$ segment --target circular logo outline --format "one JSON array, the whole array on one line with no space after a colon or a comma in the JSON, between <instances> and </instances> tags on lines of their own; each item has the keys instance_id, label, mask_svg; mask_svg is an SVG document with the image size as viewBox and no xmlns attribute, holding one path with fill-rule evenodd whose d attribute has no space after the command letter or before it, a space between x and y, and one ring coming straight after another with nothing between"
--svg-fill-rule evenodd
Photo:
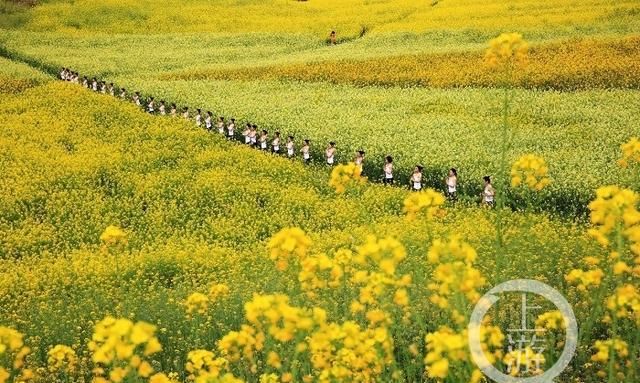
<instances>
[{"instance_id":1,"label":"circular logo outline","mask_svg":"<svg viewBox=\"0 0 640 383\"><path fill-rule=\"evenodd\" d=\"M577 347L578 335L578 328L576 319L573 311L567 300L555 289L539 281L526 279L520 279L504 282L494 287L481 297L475 306L470 318L468 329L468 340L472 359L481 371L488 377L499 383L544 383L551 382L566 369L574 355ZM537 376L523 378L519 378L504 374L489 362L482 350L479 327L490 308L500 299L495 294L506 292L527 292L539 295L552 302L559 310L565 319L566 325L566 338L562 354L553 366L542 374Z\"/></svg>"}]
</instances>

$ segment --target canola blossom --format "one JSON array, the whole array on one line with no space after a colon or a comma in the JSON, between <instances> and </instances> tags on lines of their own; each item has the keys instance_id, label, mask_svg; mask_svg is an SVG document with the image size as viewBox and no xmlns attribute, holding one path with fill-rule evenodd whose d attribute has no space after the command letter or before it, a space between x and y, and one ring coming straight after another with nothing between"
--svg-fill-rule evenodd
<instances>
[{"instance_id":1,"label":"canola blossom","mask_svg":"<svg viewBox=\"0 0 640 383\"><path fill-rule=\"evenodd\" d=\"M588 0L578 7L568 1L517 2L388 2L325 1L220 3L80 0L73 3L39 2L35 8L9 3L0 21L0 53L13 59L0 58L0 165L0 383L34 382L153 383L421 382L476 383L487 381L469 350L468 331L477 331L486 361L518 379L537 375L551 367L566 341L564 315L542 300L528 324L535 325L541 348L514 349L512 330L522 317L513 314L521 297L507 297L478 324L467 326L471 312L483 293L501 281L531 277L559 290L574 309L580 328L579 349L558 382L637 382L640 317L640 201L637 188L637 90L638 22L633 2L603 3ZM143 113L129 96L139 90L145 110L151 97L213 112L295 136L293 159L254 150L195 126L193 119L161 117L156 103L154 113ZM49 78L34 67L49 71L56 66L73 67L130 89L123 101L98 84L97 91ZM504 187L505 209L480 209L474 200L487 173ZM301 138L311 137L313 159L319 159L325 142L338 140L337 164L332 168L298 160ZM511 113L503 113L513 130L508 152L498 152L495 126L503 115L497 100L508 80ZM379 186L381 167L376 159L392 150L398 187ZM458 200L445 200L445 172L452 167L459 169ZM423 191L409 192L407 178L416 164L424 164ZM363 167L349 162L353 151L367 149ZM324 40L332 29L338 30L335 45ZM475 29L468 29L469 11L475 15Z\"/></svg>"}]
</instances>

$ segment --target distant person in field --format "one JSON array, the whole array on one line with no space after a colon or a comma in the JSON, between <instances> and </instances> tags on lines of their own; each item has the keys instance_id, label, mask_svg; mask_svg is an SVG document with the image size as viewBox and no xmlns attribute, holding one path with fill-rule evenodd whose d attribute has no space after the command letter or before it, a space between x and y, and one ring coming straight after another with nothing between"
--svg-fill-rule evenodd
<instances>
[{"instance_id":1,"label":"distant person in field","mask_svg":"<svg viewBox=\"0 0 640 383\"><path fill-rule=\"evenodd\" d=\"M457 171L455 168L451 168L449 171L448 175L445 180L445 181L447 188L447 196L451 201L455 201L457 198Z\"/></svg>"},{"instance_id":2,"label":"distant person in field","mask_svg":"<svg viewBox=\"0 0 640 383\"><path fill-rule=\"evenodd\" d=\"M249 135L251 128L251 124L249 123L248 122L245 126L244 130L242 131L242 135L244 139L244 143L248 145L250 144L250 139Z\"/></svg>"},{"instance_id":3,"label":"distant person in field","mask_svg":"<svg viewBox=\"0 0 640 383\"><path fill-rule=\"evenodd\" d=\"M218 133L224 135L225 133L225 126L224 117L222 116L220 116L217 123L217 127Z\"/></svg>"},{"instance_id":4,"label":"distant person in field","mask_svg":"<svg viewBox=\"0 0 640 383\"><path fill-rule=\"evenodd\" d=\"M206 114L205 123L205 127L207 131L211 131L212 129L212 113L209 111L207 111Z\"/></svg>"},{"instance_id":5,"label":"distant person in field","mask_svg":"<svg viewBox=\"0 0 640 383\"><path fill-rule=\"evenodd\" d=\"M332 45L336 45L337 43L336 31L334 30L332 30L329 36L330 44Z\"/></svg>"},{"instance_id":6,"label":"distant person in field","mask_svg":"<svg viewBox=\"0 0 640 383\"><path fill-rule=\"evenodd\" d=\"M201 109L197 109L197 113L195 117L195 122L197 127L201 127L202 125L202 114Z\"/></svg>"},{"instance_id":7,"label":"distant person in field","mask_svg":"<svg viewBox=\"0 0 640 383\"><path fill-rule=\"evenodd\" d=\"M280 132L278 131L276 131L273 139L271 144L272 146L272 152L275 154L279 154L280 152Z\"/></svg>"},{"instance_id":8,"label":"distant person in field","mask_svg":"<svg viewBox=\"0 0 640 383\"><path fill-rule=\"evenodd\" d=\"M423 167L420 165L416 165L412 174L410 181L412 189L412 190L417 191L421 191L422 187Z\"/></svg>"},{"instance_id":9,"label":"distant person in field","mask_svg":"<svg viewBox=\"0 0 640 383\"><path fill-rule=\"evenodd\" d=\"M311 162L310 149L310 140L308 139L304 139L304 142L302 147L301 150L304 162L308 164Z\"/></svg>"},{"instance_id":10,"label":"distant person in field","mask_svg":"<svg viewBox=\"0 0 640 383\"><path fill-rule=\"evenodd\" d=\"M120 91L119 96L122 99L126 99L127 94L126 92L126 88L122 88Z\"/></svg>"},{"instance_id":11,"label":"distant person in field","mask_svg":"<svg viewBox=\"0 0 640 383\"><path fill-rule=\"evenodd\" d=\"M393 160L392 156L389 155L385 157L385 162L383 166L383 171L384 175L383 182L385 184L393 184L394 179L393 172Z\"/></svg>"},{"instance_id":12,"label":"distant person in field","mask_svg":"<svg viewBox=\"0 0 640 383\"><path fill-rule=\"evenodd\" d=\"M259 139L260 145L260 149L265 151L268 150L268 131L263 129L260 135Z\"/></svg>"},{"instance_id":13,"label":"distant person in field","mask_svg":"<svg viewBox=\"0 0 640 383\"><path fill-rule=\"evenodd\" d=\"M159 114L163 116L167 115L166 114L166 110L165 101L163 100L160 101L159 110Z\"/></svg>"},{"instance_id":14,"label":"distant person in field","mask_svg":"<svg viewBox=\"0 0 640 383\"><path fill-rule=\"evenodd\" d=\"M331 141L325 150L325 154L326 164L330 166L333 166L335 162L335 158L336 152L337 151L335 142Z\"/></svg>"},{"instance_id":15,"label":"distant person in field","mask_svg":"<svg viewBox=\"0 0 640 383\"><path fill-rule=\"evenodd\" d=\"M106 94L107 90L106 83L105 81L101 81L100 86L100 91L102 94Z\"/></svg>"},{"instance_id":16,"label":"distant person in field","mask_svg":"<svg viewBox=\"0 0 640 383\"><path fill-rule=\"evenodd\" d=\"M177 107L175 103L172 103L171 105L170 112L170 116L172 117L176 117L177 113Z\"/></svg>"},{"instance_id":17,"label":"distant person in field","mask_svg":"<svg viewBox=\"0 0 640 383\"><path fill-rule=\"evenodd\" d=\"M91 88L93 91L98 91L98 83L96 78L95 77L92 79Z\"/></svg>"},{"instance_id":18,"label":"distant person in field","mask_svg":"<svg viewBox=\"0 0 640 383\"><path fill-rule=\"evenodd\" d=\"M483 177L484 184L484 188L482 194L481 193L482 198L482 202L485 206L492 207L494 206L495 202L495 190L492 185L491 182L490 176L487 176Z\"/></svg>"},{"instance_id":19,"label":"distant person in field","mask_svg":"<svg viewBox=\"0 0 640 383\"><path fill-rule=\"evenodd\" d=\"M287 151L287 155L290 159L291 158L293 157L295 153L294 138L292 135L289 135L287 140L286 147Z\"/></svg>"},{"instance_id":20,"label":"distant person in field","mask_svg":"<svg viewBox=\"0 0 640 383\"><path fill-rule=\"evenodd\" d=\"M86 76L83 76L82 85L83 87L88 88L89 86L88 80Z\"/></svg>"},{"instance_id":21,"label":"distant person in field","mask_svg":"<svg viewBox=\"0 0 640 383\"><path fill-rule=\"evenodd\" d=\"M235 119L231 117L230 122L227 126L227 138L231 140L232 139L234 138L235 132Z\"/></svg>"},{"instance_id":22,"label":"distant person in field","mask_svg":"<svg viewBox=\"0 0 640 383\"><path fill-rule=\"evenodd\" d=\"M79 83L79 76L78 72L73 72L72 79L71 81L77 84Z\"/></svg>"},{"instance_id":23,"label":"distant person in field","mask_svg":"<svg viewBox=\"0 0 640 383\"><path fill-rule=\"evenodd\" d=\"M250 130L249 135L250 141L250 145L254 147L258 146L257 145L257 126L254 124L252 124Z\"/></svg>"},{"instance_id":24,"label":"distant person in field","mask_svg":"<svg viewBox=\"0 0 640 383\"><path fill-rule=\"evenodd\" d=\"M152 114L155 113L155 104L154 97L150 97L147 107L148 113Z\"/></svg>"},{"instance_id":25,"label":"distant person in field","mask_svg":"<svg viewBox=\"0 0 640 383\"><path fill-rule=\"evenodd\" d=\"M189 107L187 106L186 105L183 109L182 117L186 120L188 120L190 118L189 111Z\"/></svg>"},{"instance_id":26,"label":"distant person in field","mask_svg":"<svg viewBox=\"0 0 640 383\"><path fill-rule=\"evenodd\" d=\"M60 73L60 79L63 80L67 80L67 68L63 67Z\"/></svg>"},{"instance_id":27,"label":"distant person in field","mask_svg":"<svg viewBox=\"0 0 640 383\"><path fill-rule=\"evenodd\" d=\"M139 92L135 92L133 96L133 100L136 106L140 107L141 105L140 97Z\"/></svg>"},{"instance_id":28,"label":"distant person in field","mask_svg":"<svg viewBox=\"0 0 640 383\"><path fill-rule=\"evenodd\" d=\"M358 150L354 159L354 163L360 168L361 172L363 167L365 156L365 151L361 150Z\"/></svg>"}]
</instances>

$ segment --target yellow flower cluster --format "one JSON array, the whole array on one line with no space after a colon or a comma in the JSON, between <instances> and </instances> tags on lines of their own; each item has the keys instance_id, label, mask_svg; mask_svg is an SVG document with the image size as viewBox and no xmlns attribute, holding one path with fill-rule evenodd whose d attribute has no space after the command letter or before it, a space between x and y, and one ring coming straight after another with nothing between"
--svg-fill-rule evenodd
<instances>
[{"instance_id":1,"label":"yellow flower cluster","mask_svg":"<svg viewBox=\"0 0 640 383\"><path fill-rule=\"evenodd\" d=\"M545 362L544 354L536 352L529 346L528 346L523 349L517 349L507 353L502 362L507 366L507 370L511 376L522 376L523 372L529 375L538 375L544 372L542 368Z\"/></svg>"},{"instance_id":2,"label":"yellow flower cluster","mask_svg":"<svg viewBox=\"0 0 640 383\"><path fill-rule=\"evenodd\" d=\"M123 230L116 226L110 225L103 232L100 236L100 240L104 242L107 245L111 245L123 243L126 243L126 238L127 238L126 234Z\"/></svg>"},{"instance_id":3,"label":"yellow flower cluster","mask_svg":"<svg viewBox=\"0 0 640 383\"><path fill-rule=\"evenodd\" d=\"M352 162L345 164L340 164L334 167L331 173L329 181L329 186L335 189L337 193L344 193L349 186L363 183L367 180L361 176L362 167Z\"/></svg>"},{"instance_id":4,"label":"yellow flower cluster","mask_svg":"<svg viewBox=\"0 0 640 383\"><path fill-rule=\"evenodd\" d=\"M451 306L450 299L454 297L454 302L461 297L474 304L480 297L478 289L487 282L478 269L474 268L474 263L477 255L475 249L462 240L458 236L452 235L448 240L438 239L434 240L428 251L427 259L430 264L437 265L432 274L431 282L427 286L433 292L429 300L441 308L451 308L453 319L457 322L461 322L465 319L461 315L462 307Z\"/></svg>"},{"instance_id":5,"label":"yellow flower cluster","mask_svg":"<svg viewBox=\"0 0 640 383\"><path fill-rule=\"evenodd\" d=\"M544 329L549 330L566 329L567 323L566 319L559 310L554 310L539 315L536 320L535 323L536 328Z\"/></svg>"},{"instance_id":6,"label":"yellow flower cluster","mask_svg":"<svg viewBox=\"0 0 640 383\"><path fill-rule=\"evenodd\" d=\"M511 169L511 185L516 188L525 185L532 190L539 191L550 184L550 180L548 176L548 168L543 158L533 154L524 155L514 162Z\"/></svg>"},{"instance_id":7,"label":"yellow flower cluster","mask_svg":"<svg viewBox=\"0 0 640 383\"><path fill-rule=\"evenodd\" d=\"M442 215L444 212L441 208L445 201L445 197L441 193L429 188L422 191L410 194L404 201L403 212L406 213L407 220L413 220L422 214L428 219Z\"/></svg>"},{"instance_id":8,"label":"yellow flower cluster","mask_svg":"<svg viewBox=\"0 0 640 383\"><path fill-rule=\"evenodd\" d=\"M441 326L437 331L427 334L425 338L427 354L423 360L426 366L427 374L430 378L444 379L449 376L451 368L457 364L462 363L471 363L471 357L468 342L468 330L464 329L459 333L446 326ZM499 327L484 325L474 328L474 331L480 331L480 338L482 350L485 356L490 363L495 363L502 357L502 353L501 349L504 341L504 336ZM482 381L483 375L479 370L474 368L468 380L471 383L476 383ZM455 381L463 381L460 376L456 376L460 379Z\"/></svg>"},{"instance_id":9,"label":"yellow flower cluster","mask_svg":"<svg viewBox=\"0 0 640 383\"><path fill-rule=\"evenodd\" d=\"M628 142L621 145L622 154L622 158L618 160L618 164L624 168L633 166L640 163L640 138L636 137L632 137Z\"/></svg>"},{"instance_id":10,"label":"yellow flower cluster","mask_svg":"<svg viewBox=\"0 0 640 383\"><path fill-rule=\"evenodd\" d=\"M246 325L242 325L240 331L231 331L221 338L217 345L224 358L230 362L234 362L238 361L242 358L248 361L253 361L254 359L255 351L260 351L264 348L265 336L263 332L257 333L253 327Z\"/></svg>"},{"instance_id":11,"label":"yellow flower cluster","mask_svg":"<svg viewBox=\"0 0 640 383\"><path fill-rule=\"evenodd\" d=\"M600 362L604 363L608 361L612 350L619 356L624 357L628 356L628 343L620 339L609 339L604 341L596 341L595 344L596 354L592 355L591 360L595 362Z\"/></svg>"},{"instance_id":12,"label":"yellow flower cluster","mask_svg":"<svg viewBox=\"0 0 640 383\"><path fill-rule=\"evenodd\" d=\"M34 375L30 369L24 368L25 362L25 357L30 353L31 349L23 344L23 334L9 327L0 326L0 383L11 382L17 382L26 381ZM12 378L15 380L10 380Z\"/></svg>"},{"instance_id":13,"label":"yellow flower cluster","mask_svg":"<svg viewBox=\"0 0 640 383\"><path fill-rule=\"evenodd\" d=\"M521 34L517 33L503 33L489 42L490 46L485 53L485 60L489 66L498 67L496 66L511 68L521 65L526 64L528 57L528 43L523 39Z\"/></svg>"},{"instance_id":14,"label":"yellow flower cluster","mask_svg":"<svg viewBox=\"0 0 640 383\"><path fill-rule=\"evenodd\" d=\"M619 318L627 318L635 322L640 327L640 292L637 287L631 284L626 284L616 289L615 293L607 299L607 308L615 315Z\"/></svg>"},{"instance_id":15,"label":"yellow flower cluster","mask_svg":"<svg viewBox=\"0 0 640 383\"><path fill-rule=\"evenodd\" d=\"M604 276L604 272L599 268L594 268L596 269L586 271L578 269L571 270L565 277L565 278L569 283L576 284L578 289L581 291L587 291L591 287L595 287L600 285Z\"/></svg>"},{"instance_id":16,"label":"yellow flower cluster","mask_svg":"<svg viewBox=\"0 0 640 383\"><path fill-rule=\"evenodd\" d=\"M271 238L267 244L267 248L271 259L276 262L276 267L281 271L286 270L292 257L299 260L303 259L307 254L308 250L311 245L311 240L302 229L295 227L287 228L281 230L273 236Z\"/></svg>"},{"instance_id":17,"label":"yellow flower cluster","mask_svg":"<svg viewBox=\"0 0 640 383\"><path fill-rule=\"evenodd\" d=\"M353 267L350 271L352 275L350 280L353 285L359 287L358 299L351 302L351 312L357 313L369 308L374 308L367 313L367 318L372 326L388 321L387 314L380 309L393 310L392 304L401 307L404 313L404 320L408 319L409 299L406 288L412 284L412 278L409 274L397 275L397 267L406 259L406 249L400 242L392 238L379 239L374 236L368 236L365 243L357 248L357 252L353 257Z\"/></svg>"},{"instance_id":18,"label":"yellow flower cluster","mask_svg":"<svg viewBox=\"0 0 640 383\"><path fill-rule=\"evenodd\" d=\"M189 295L184 303L186 307L187 314L197 313L199 314L203 314L207 311L209 302L209 298L207 295L197 292L196 292Z\"/></svg>"},{"instance_id":19,"label":"yellow flower cluster","mask_svg":"<svg viewBox=\"0 0 640 383\"><path fill-rule=\"evenodd\" d=\"M325 383L340 381L345 382L374 382L383 371L390 366L393 360L393 345L392 340L385 327L362 329L356 322L348 321L342 324L331 323L323 326L311 335L309 341L309 350L311 354L311 361L314 369L319 371L318 381Z\"/></svg>"},{"instance_id":20,"label":"yellow flower cluster","mask_svg":"<svg viewBox=\"0 0 640 383\"><path fill-rule=\"evenodd\" d=\"M134 323L127 319L119 319L109 316L96 324L92 338L87 347L92 353L93 362L100 366L93 371L97 375L93 381L97 383L105 383L110 381L115 383L122 382L129 376L139 376L146 379L153 373L153 369L148 361L144 360L143 357L152 355L163 349L154 334L156 329L154 325L141 321ZM102 377L106 367L111 367L107 378Z\"/></svg>"},{"instance_id":21,"label":"yellow flower cluster","mask_svg":"<svg viewBox=\"0 0 640 383\"><path fill-rule=\"evenodd\" d=\"M209 379L219 378L228 368L228 362L225 358L217 357L213 352L206 350L200 349L196 350L190 351L187 356L186 371L190 374L188 378L194 380L199 377L206 377Z\"/></svg>"},{"instance_id":22,"label":"yellow flower cluster","mask_svg":"<svg viewBox=\"0 0 640 383\"><path fill-rule=\"evenodd\" d=\"M75 352L72 348L65 345L56 345L48 351L47 356L48 354L48 366L50 371L53 372L63 371L64 372L72 372L75 370L77 362L77 357Z\"/></svg>"},{"instance_id":23,"label":"yellow flower cluster","mask_svg":"<svg viewBox=\"0 0 640 383\"><path fill-rule=\"evenodd\" d=\"M326 319L326 312L320 308L316 308L309 310L296 307L290 305L288 297L282 294L270 295L257 295L256 293L251 301L245 304L245 318L260 332L266 330L269 335L280 342L288 342L294 339L297 331L310 331L315 325L323 323Z\"/></svg>"},{"instance_id":24,"label":"yellow flower cluster","mask_svg":"<svg viewBox=\"0 0 640 383\"><path fill-rule=\"evenodd\" d=\"M588 230L589 235L593 237L603 246L608 246L613 239L611 237L618 234L623 235L628 238L632 244L631 249L636 255L640 257L640 213L637 208L639 197L633 190L621 188L617 186L605 186L600 188L596 192L596 199L591 202L588 206L591 212L591 223L595 226Z\"/></svg>"},{"instance_id":25,"label":"yellow flower cluster","mask_svg":"<svg viewBox=\"0 0 640 383\"><path fill-rule=\"evenodd\" d=\"M209 297L213 302L219 301L219 300L228 296L230 291L228 285L222 283L218 283L211 286L209 290Z\"/></svg>"}]
</instances>

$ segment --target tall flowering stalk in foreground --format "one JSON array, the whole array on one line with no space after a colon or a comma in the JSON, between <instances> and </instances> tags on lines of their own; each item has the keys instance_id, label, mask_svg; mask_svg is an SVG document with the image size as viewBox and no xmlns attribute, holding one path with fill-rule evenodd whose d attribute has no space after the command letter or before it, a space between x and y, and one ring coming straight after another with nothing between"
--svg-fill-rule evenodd
<instances>
[{"instance_id":1,"label":"tall flowering stalk in foreground","mask_svg":"<svg viewBox=\"0 0 640 383\"><path fill-rule=\"evenodd\" d=\"M584 299L591 300L591 309L581 328L580 343L591 344L593 333L603 334L607 339L597 340L593 346L594 353L590 359L600 369L597 373L600 378L608 382L621 381L638 381L638 360L640 344L640 259L640 213L638 209L639 197L634 191L616 186L605 186L597 190L595 199L589 205L592 227L588 232L603 248L605 256L589 256L584 259L589 269L573 269L565 278L569 283L577 286L578 291L584 293ZM604 327L597 332L593 328L599 325Z\"/></svg>"},{"instance_id":2,"label":"tall flowering stalk in foreground","mask_svg":"<svg viewBox=\"0 0 640 383\"><path fill-rule=\"evenodd\" d=\"M428 263L435 266L428 288L431 292L429 300L450 317L445 326L440 326L438 330L427 334L425 340L427 353L424 359L427 377L440 381L465 382L476 383L482 381L483 375L473 364L468 343L468 331L466 327L471 309L480 297L479 289L486 285L486 280L474 265L477 255L475 249L455 235L447 239L436 239L428 251L427 258ZM483 323L474 330L479 331L483 350L487 359L493 364L503 360L502 346L505 337L499 328Z\"/></svg>"},{"instance_id":3,"label":"tall flowering stalk in foreground","mask_svg":"<svg viewBox=\"0 0 640 383\"><path fill-rule=\"evenodd\" d=\"M500 134L501 138L499 166L496 182L497 187L496 204L497 209L496 222L497 234L496 238L498 247L496 265L500 270L503 266L504 257L503 250L503 221L502 212L505 202L505 192L507 188L506 178L507 154L513 133L509 124L510 103L512 98L513 80L513 73L527 63L528 55L528 44L519 33L504 33L489 42L489 47L485 54L485 62L489 67L494 69L499 78L503 90L502 123Z\"/></svg>"}]
</instances>

